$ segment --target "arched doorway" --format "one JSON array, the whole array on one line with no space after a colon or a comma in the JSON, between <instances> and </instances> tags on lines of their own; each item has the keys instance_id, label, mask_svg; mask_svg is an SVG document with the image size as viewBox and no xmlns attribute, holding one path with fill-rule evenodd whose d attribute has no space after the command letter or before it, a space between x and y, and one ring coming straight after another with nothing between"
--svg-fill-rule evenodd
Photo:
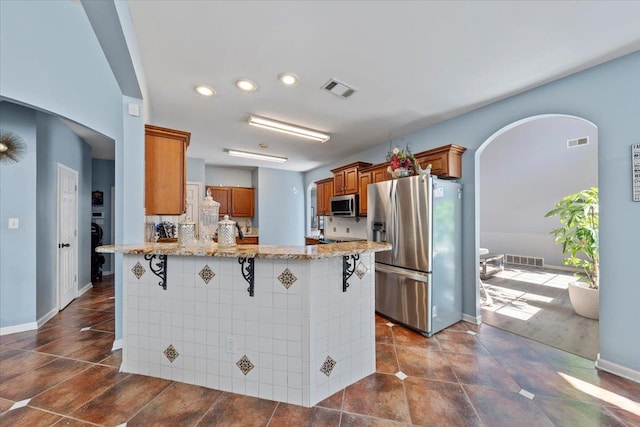
<instances>
[{"instance_id":1,"label":"arched doorway","mask_svg":"<svg viewBox=\"0 0 640 427\"><path fill-rule=\"evenodd\" d=\"M565 195L598 185L597 162L598 133L596 125L580 117L555 114L547 114L525 118L504 127L492 135L480 146L475 155L476 169L476 211L478 215L478 245L504 258L488 262L495 265L483 282L493 304L480 304L483 322L576 354L595 360L598 349L598 322L576 316L569 304L566 283L573 280L571 272L567 270L562 261L564 257L549 232L557 223L557 218L544 218L545 214ZM500 271L500 261L504 261L505 271Z\"/></svg>"}]
</instances>

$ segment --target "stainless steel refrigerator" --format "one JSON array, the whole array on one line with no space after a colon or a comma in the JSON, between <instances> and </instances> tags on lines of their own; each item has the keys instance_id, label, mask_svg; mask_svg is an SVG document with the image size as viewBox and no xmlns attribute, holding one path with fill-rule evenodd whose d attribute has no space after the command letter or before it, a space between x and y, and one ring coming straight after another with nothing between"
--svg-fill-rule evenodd
<instances>
[{"instance_id":1,"label":"stainless steel refrigerator","mask_svg":"<svg viewBox=\"0 0 640 427\"><path fill-rule=\"evenodd\" d=\"M375 281L376 287L376 311L384 316L417 330L428 337L462 319L461 215L462 189L459 183L437 179L427 174L368 184L368 240L388 242L393 246L391 251L376 253Z\"/></svg>"}]
</instances>

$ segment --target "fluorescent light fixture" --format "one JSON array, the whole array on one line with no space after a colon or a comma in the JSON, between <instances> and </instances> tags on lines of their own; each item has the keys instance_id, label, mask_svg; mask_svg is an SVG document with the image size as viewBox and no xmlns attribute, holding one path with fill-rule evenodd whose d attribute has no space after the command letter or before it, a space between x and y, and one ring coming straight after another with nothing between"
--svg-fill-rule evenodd
<instances>
[{"instance_id":1,"label":"fluorescent light fixture","mask_svg":"<svg viewBox=\"0 0 640 427\"><path fill-rule=\"evenodd\" d=\"M250 116L248 122L250 125L262 128L280 132L300 137L309 139L323 143L330 139L330 135L313 130L301 127L291 124L261 117L255 116Z\"/></svg>"},{"instance_id":2,"label":"fluorescent light fixture","mask_svg":"<svg viewBox=\"0 0 640 427\"><path fill-rule=\"evenodd\" d=\"M278 79L283 85L288 86L297 86L299 80L296 74L290 73L282 73L278 75Z\"/></svg>"},{"instance_id":3,"label":"fluorescent light fixture","mask_svg":"<svg viewBox=\"0 0 640 427\"><path fill-rule=\"evenodd\" d=\"M211 96L215 95L215 91L212 87L205 85L199 85L195 87L195 90L200 94L204 96Z\"/></svg>"},{"instance_id":4,"label":"fluorescent light fixture","mask_svg":"<svg viewBox=\"0 0 640 427\"><path fill-rule=\"evenodd\" d=\"M237 81L236 82L236 86L240 89L247 92L252 92L256 90L257 88L257 84L251 80L249 79L241 79Z\"/></svg>"},{"instance_id":5,"label":"fluorescent light fixture","mask_svg":"<svg viewBox=\"0 0 640 427\"><path fill-rule=\"evenodd\" d=\"M285 157L275 156L263 154L249 152L237 150L229 149L224 150L231 156L240 157L261 160L276 162L283 163L289 160Z\"/></svg>"}]
</instances>

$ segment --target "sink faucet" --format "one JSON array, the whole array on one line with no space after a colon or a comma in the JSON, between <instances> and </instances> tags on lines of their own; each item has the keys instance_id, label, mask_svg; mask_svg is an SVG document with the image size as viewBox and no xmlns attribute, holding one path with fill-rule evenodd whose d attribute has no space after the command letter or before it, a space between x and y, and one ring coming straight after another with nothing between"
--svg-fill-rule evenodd
<instances>
[{"instance_id":1,"label":"sink faucet","mask_svg":"<svg viewBox=\"0 0 640 427\"><path fill-rule=\"evenodd\" d=\"M238 235L239 239L243 239L243 233L241 228L239 224L238 223L237 221L235 224L238 231Z\"/></svg>"}]
</instances>

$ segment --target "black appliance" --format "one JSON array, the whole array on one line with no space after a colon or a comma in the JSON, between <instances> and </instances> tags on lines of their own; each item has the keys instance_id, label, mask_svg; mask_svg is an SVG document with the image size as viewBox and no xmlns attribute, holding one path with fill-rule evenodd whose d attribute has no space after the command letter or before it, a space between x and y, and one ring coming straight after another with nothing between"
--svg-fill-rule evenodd
<instances>
[{"instance_id":1,"label":"black appliance","mask_svg":"<svg viewBox=\"0 0 640 427\"><path fill-rule=\"evenodd\" d=\"M97 224L92 222L91 227L91 273L92 282L98 281L102 281L102 266L105 262L105 258L103 254L97 253L95 249L103 244L102 242L103 236L103 230L101 226Z\"/></svg>"}]
</instances>

